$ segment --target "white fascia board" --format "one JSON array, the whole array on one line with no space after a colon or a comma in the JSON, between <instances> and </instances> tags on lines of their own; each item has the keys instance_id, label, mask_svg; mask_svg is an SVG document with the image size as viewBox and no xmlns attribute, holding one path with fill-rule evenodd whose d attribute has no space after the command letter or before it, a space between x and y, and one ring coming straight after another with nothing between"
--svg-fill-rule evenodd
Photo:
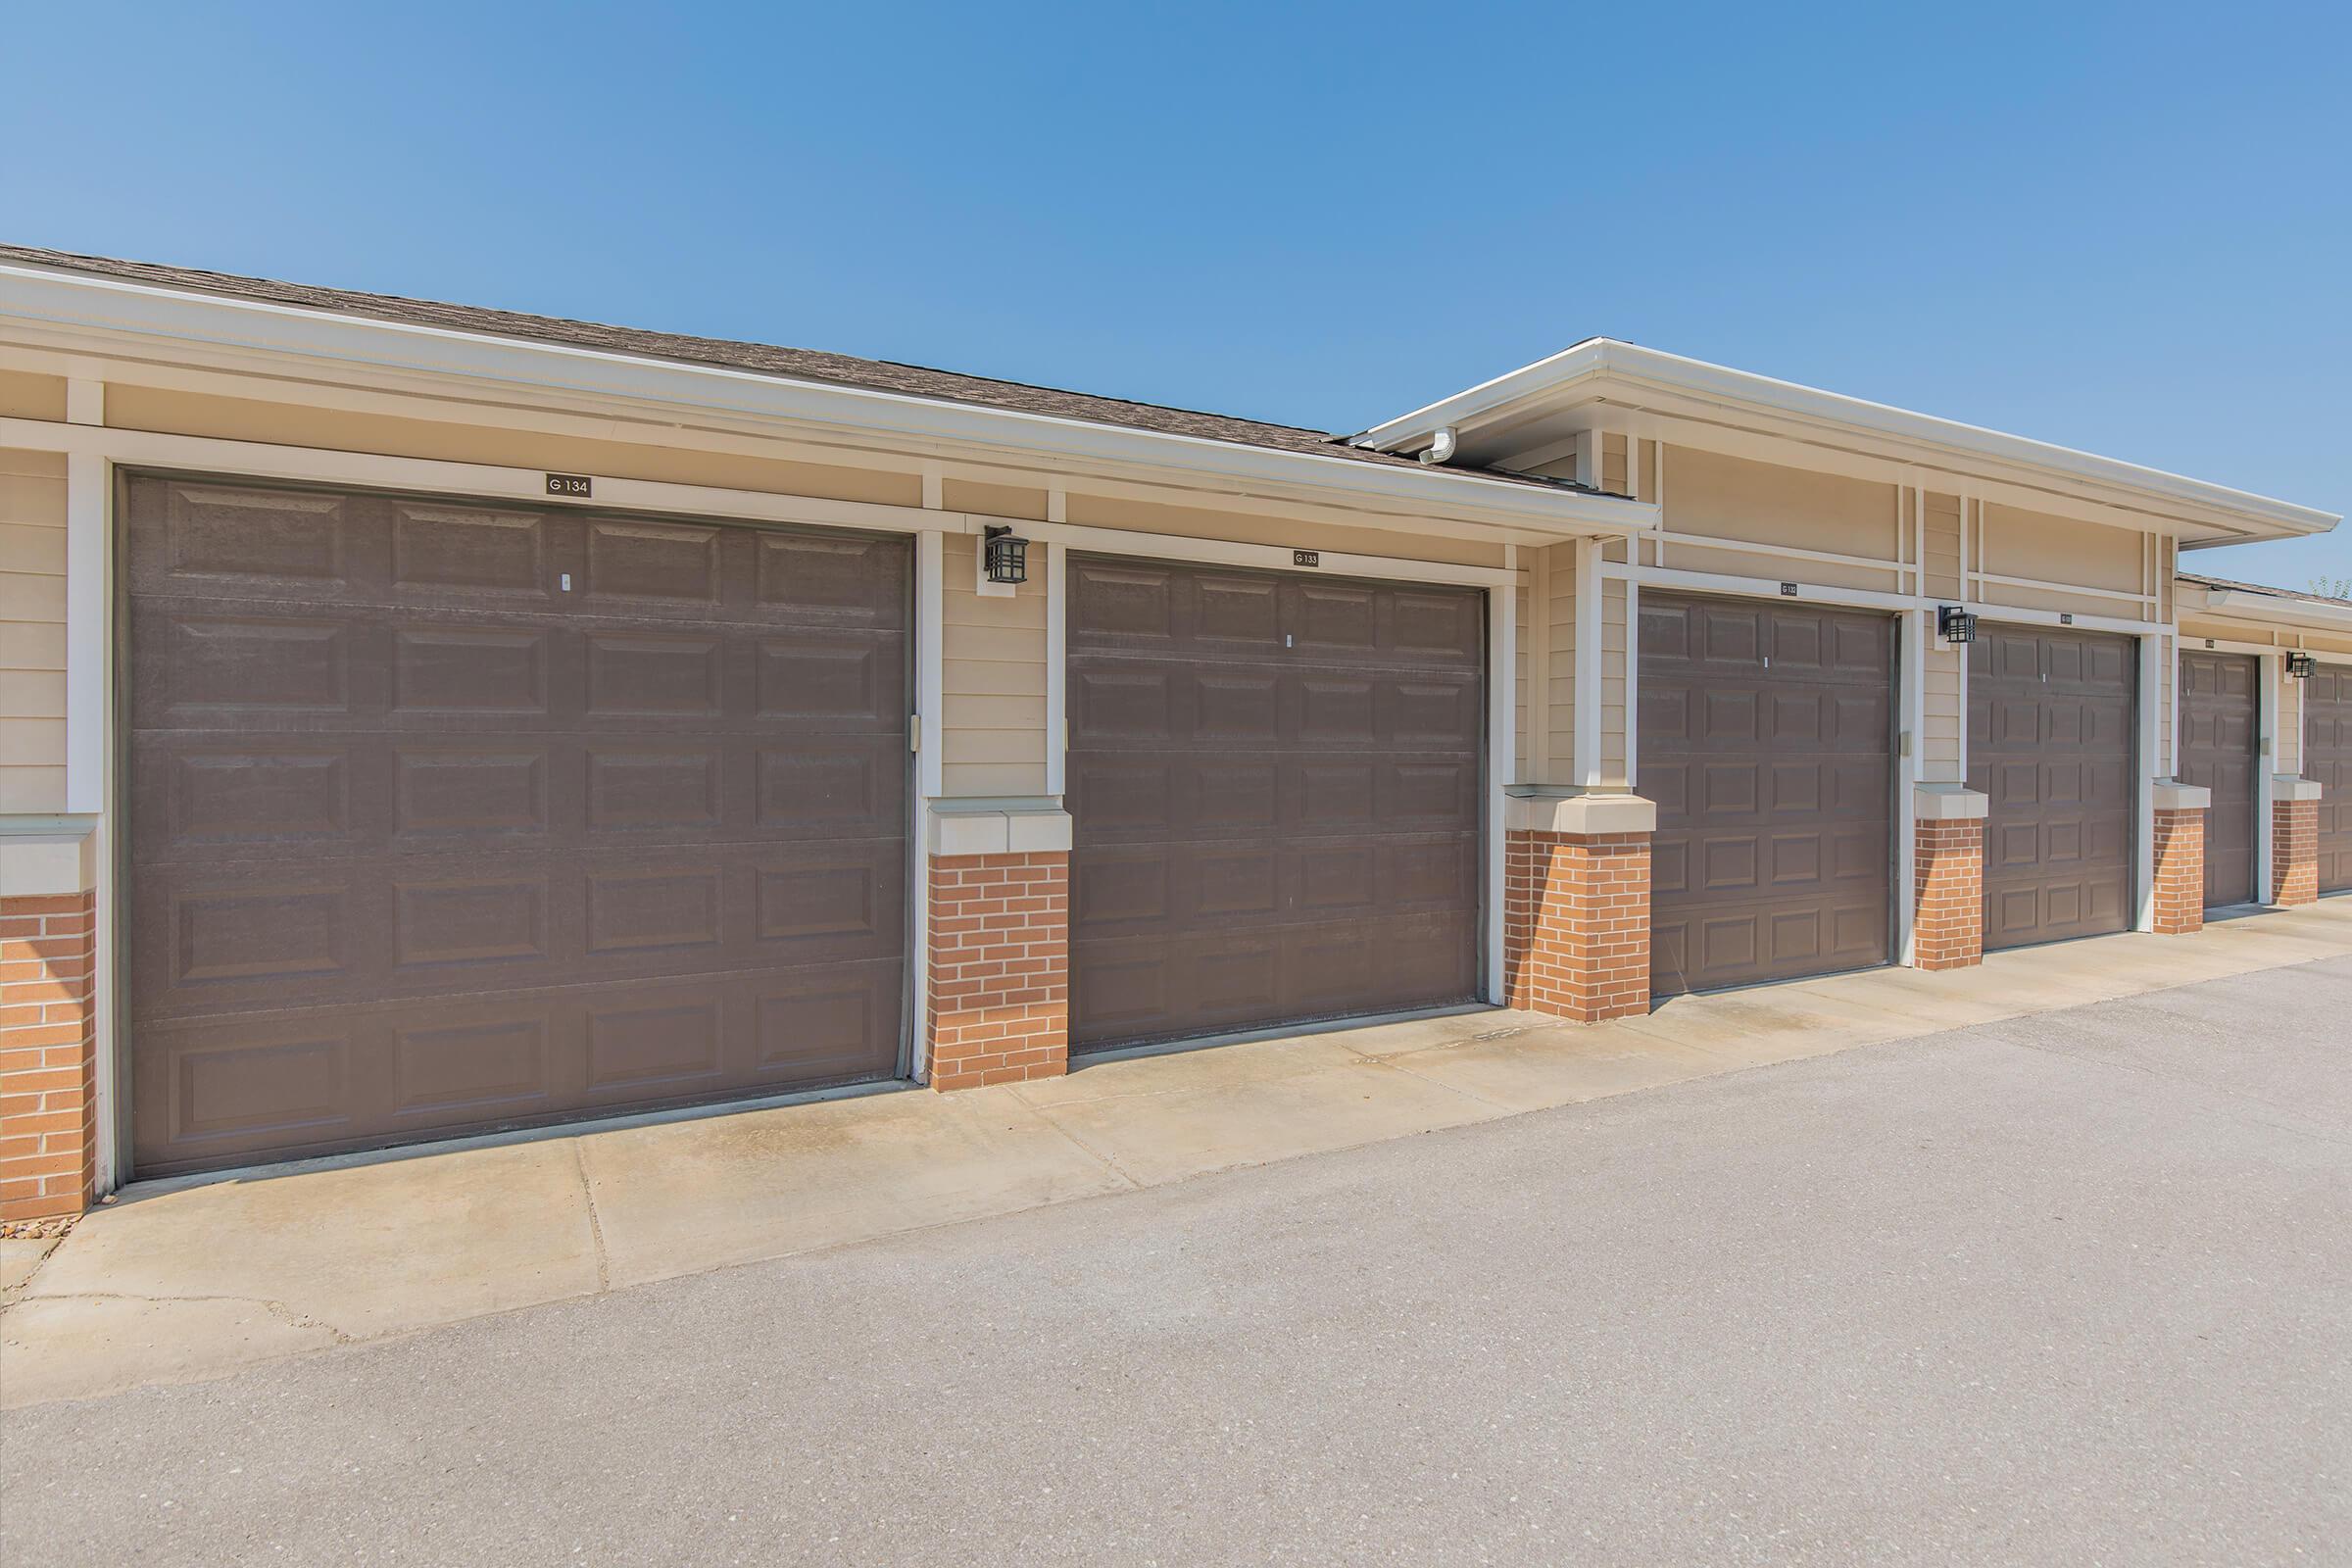
<instances>
[{"instance_id":1,"label":"white fascia board","mask_svg":"<svg viewBox=\"0 0 2352 1568\"><path fill-rule=\"evenodd\" d=\"M2264 624L2338 632L2352 630L2352 606L2334 606L2242 590L2202 588L2203 604L2192 611L2184 599L2180 608L2184 612L2208 613ZM2199 592L2199 585L2181 583L2179 589Z\"/></svg>"},{"instance_id":2,"label":"white fascia board","mask_svg":"<svg viewBox=\"0 0 2352 1568\"><path fill-rule=\"evenodd\" d=\"M1632 532L1656 525L1656 508L1626 500L1435 469L1389 466L789 377L159 287L64 270L0 265L0 318L148 346L181 344L261 354L316 367L352 366L429 376L472 388L493 384L547 393L619 398L817 426L899 443L947 442L1019 451L1067 462L1128 465L1231 483L1300 486L1337 499L1425 511L1433 517L1526 527L1563 535Z\"/></svg>"},{"instance_id":3,"label":"white fascia board","mask_svg":"<svg viewBox=\"0 0 2352 1568\"><path fill-rule=\"evenodd\" d=\"M2192 509L2274 537L2324 533L2343 520L2336 514L2113 459L1611 340L1590 339L1558 354L1354 436L1355 445L1397 452L1425 445L1435 428L1449 425L1467 434L1481 421L1583 402L1625 402L1660 392L1729 409L1877 438L1940 458L2013 466L2041 477L2110 487L2140 499Z\"/></svg>"}]
</instances>

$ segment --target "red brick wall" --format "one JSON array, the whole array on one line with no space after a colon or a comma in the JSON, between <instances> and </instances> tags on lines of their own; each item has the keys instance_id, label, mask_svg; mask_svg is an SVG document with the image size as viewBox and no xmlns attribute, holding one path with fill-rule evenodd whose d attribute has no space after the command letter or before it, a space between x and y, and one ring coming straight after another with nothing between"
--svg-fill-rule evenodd
<instances>
[{"instance_id":1,"label":"red brick wall","mask_svg":"<svg viewBox=\"0 0 2352 1568\"><path fill-rule=\"evenodd\" d=\"M1936 970L1979 964L1983 958L1983 906L1984 824L1982 819L1921 820L1916 825L1913 927L1915 967Z\"/></svg>"},{"instance_id":2,"label":"red brick wall","mask_svg":"<svg viewBox=\"0 0 2352 1568\"><path fill-rule=\"evenodd\" d=\"M2160 809L2155 812L2154 930L2161 934L2192 934L2202 929L2204 879L2203 855L2204 809Z\"/></svg>"},{"instance_id":3,"label":"red brick wall","mask_svg":"<svg viewBox=\"0 0 2352 1568\"><path fill-rule=\"evenodd\" d=\"M1022 853L933 858L929 878L930 923L928 997L931 1087L942 1091L1062 1075L1067 1069L1068 854Z\"/></svg>"},{"instance_id":4,"label":"red brick wall","mask_svg":"<svg viewBox=\"0 0 2352 1568\"><path fill-rule=\"evenodd\" d=\"M2273 902L2281 906L2317 902L2318 801L2275 801L2274 806L2273 846Z\"/></svg>"},{"instance_id":5,"label":"red brick wall","mask_svg":"<svg viewBox=\"0 0 2352 1568\"><path fill-rule=\"evenodd\" d=\"M0 1222L81 1212L91 1194L97 1149L93 990L95 922L92 896L86 894L0 899Z\"/></svg>"},{"instance_id":6,"label":"red brick wall","mask_svg":"<svg viewBox=\"0 0 2352 1568\"><path fill-rule=\"evenodd\" d=\"M1515 829L1505 836L1504 985L1506 1005L1587 1022L1646 1012L1649 1004L1649 836L1643 832L1585 836Z\"/></svg>"}]
</instances>

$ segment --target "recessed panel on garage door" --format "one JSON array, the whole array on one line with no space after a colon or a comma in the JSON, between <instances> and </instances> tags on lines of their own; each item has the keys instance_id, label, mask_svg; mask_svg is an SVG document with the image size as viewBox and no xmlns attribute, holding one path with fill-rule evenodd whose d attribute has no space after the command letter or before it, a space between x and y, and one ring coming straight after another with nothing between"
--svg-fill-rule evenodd
<instances>
[{"instance_id":1,"label":"recessed panel on garage door","mask_svg":"<svg viewBox=\"0 0 2352 1568\"><path fill-rule=\"evenodd\" d=\"M126 483L128 980L136 1163L157 1173L888 1075L896 1069L904 1019L910 552L903 541L143 476Z\"/></svg>"},{"instance_id":2,"label":"recessed panel on garage door","mask_svg":"<svg viewBox=\"0 0 2352 1568\"><path fill-rule=\"evenodd\" d=\"M1482 595L1467 589L1286 576L1239 569L1079 558L1070 564L1067 784L1075 830L1071 898L1072 1047L1091 1050L1289 1022L1470 1001L1476 993L1484 704Z\"/></svg>"},{"instance_id":3,"label":"recessed panel on garage door","mask_svg":"<svg viewBox=\"0 0 2352 1568\"><path fill-rule=\"evenodd\" d=\"M1822 607L1646 592L1640 599L1639 787L1660 809L1652 850L1652 992L1662 995L1884 963L1890 953L1893 640L1889 616Z\"/></svg>"},{"instance_id":4,"label":"recessed panel on garage door","mask_svg":"<svg viewBox=\"0 0 2352 1568\"><path fill-rule=\"evenodd\" d=\"M2319 891L2326 893L2352 891L2352 664L2319 663L2310 677L2300 681L2304 744L2302 777L2319 782L2323 793L2317 805L2317 867Z\"/></svg>"},{"instance_id":5,"label":"recessed panel on garage door","mask_svg":"<svg viewBox=\"0 0 2352 1568\"><path fill-rule=\"evenodd\" d=\"M2204 821L2204 904L2210 907L2247 903L2256 899L2258 723L2257 698L2258 662L2253 657L2195 650L2180 654L2179 781L2207 789L2211 798Z\"/></svg>"},{"instance_id":6,"label":"recessed panel on garage door","mask_svg":"<svg viewBox=\"0 0 2352 1568\"><path fill-rule=\"evenodd\" d=\"M2130 923L2137 665L2132 640L2117 635L1990 623L1981 624L1969 653L1969 786L1985 794L1984 945L1992 949L2125 930Z\"/></svg>"}]
</instances>

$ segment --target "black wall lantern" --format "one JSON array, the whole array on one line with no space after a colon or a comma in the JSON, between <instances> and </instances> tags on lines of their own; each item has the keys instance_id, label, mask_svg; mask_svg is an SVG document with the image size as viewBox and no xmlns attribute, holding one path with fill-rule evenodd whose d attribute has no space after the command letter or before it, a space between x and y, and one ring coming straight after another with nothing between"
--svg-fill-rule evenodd
<instances>
[{"instance_id":1,"label":"black wall lantern","mask_svg":"<svg viewBox=\"0 0 2352 1568\"><path fill-rule=\"evenodd\" d=\"M1958 606L1939 606L1937 612L1937 637L1948 644L1958 645L1972 643L1977 617Z\"/></svg>"},{"instance_id":2,"label":"black wall lantern","mask_svg":"<svg viewBox=\"0 0 2352 1568\"><path fill-rule=\"evenodd\" d=\"M2288 651L2284 657L2285 673L2291 678L2310 679L2316 672L2316 660L2309 651Z\"/></svg>"},{"instance_id":3,"label":"black wall lantern","mask_svg":"<svg viewBox=\"0 0 2352 1568\"><path fill-rule=\"evenodd\" d=\"M1014 535L1010 526L987 526L984 531L984 561L987 579L992 583L1020 584L1026 581L1026 552L1029 541Z\"/></svg>"}]
</instances>

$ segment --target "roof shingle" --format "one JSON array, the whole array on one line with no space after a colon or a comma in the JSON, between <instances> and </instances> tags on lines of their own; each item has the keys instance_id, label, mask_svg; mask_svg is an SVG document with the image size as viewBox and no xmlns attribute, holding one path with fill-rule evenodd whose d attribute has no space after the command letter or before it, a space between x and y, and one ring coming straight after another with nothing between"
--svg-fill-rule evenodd
<instances>
[{"instance_id":1,"label":"roof shingle","mask_svg":"<svg viewBox=\"0 0 2352 1568\"><path fill-rule=\"evenodd\" d=\"M0 262L52 268L170 289L529 341L560 344L674 363L701 365L1200 439L1394 466L1422 467L1417 460L1359 448L1329 432L806 349L700 337L0 243ZM1570 482L1464 465L1435 465L1434 470L1550 489L1587 490Z\"/></svg>"}]
</instances>

